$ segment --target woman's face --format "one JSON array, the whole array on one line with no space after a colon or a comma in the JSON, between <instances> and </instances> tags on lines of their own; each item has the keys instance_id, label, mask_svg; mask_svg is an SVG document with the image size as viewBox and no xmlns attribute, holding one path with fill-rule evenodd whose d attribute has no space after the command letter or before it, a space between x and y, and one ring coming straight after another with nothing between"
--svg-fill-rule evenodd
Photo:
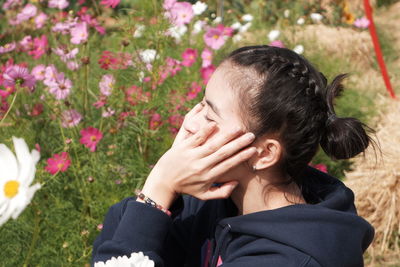
<instances>
[{"instance_id":1,"label":"woman's face","mask_svg":"<svg viewBox=\"0 0 400 267\"><path fill-rule=\"evenodd\" d=\"M187 131L193 134L199 129L200 129L209 121L214 121L218 127L210 139L216 134L223 133L228 133L238 127L245 129L238 114L238 102L233 90L230 86L227 79L228 75L227 71L229 67L219 66L211 77L208 83L205 91L205 95L201 102L204 108L189 121L186 121L183 125Z\"/></svg>"}]
</instances>

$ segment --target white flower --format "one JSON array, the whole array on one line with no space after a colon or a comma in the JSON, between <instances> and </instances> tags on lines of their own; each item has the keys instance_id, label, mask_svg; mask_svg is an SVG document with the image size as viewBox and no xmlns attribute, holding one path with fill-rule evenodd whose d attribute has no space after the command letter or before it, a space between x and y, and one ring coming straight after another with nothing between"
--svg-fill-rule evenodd
<instances>
[{"instance_id":1,"label":"white flower","mask_svg":"<svg viewBox=\"0 0 400 267\"><path fill-rule=\"evenodd\" d=\"M236 22L234 23L230 26L230 27L235 30L237 30L242 26L240 22Z\"/></svg>"},{"instance_id":2,"label":"white flower","mask_svg":"<svg viewBox=\"0 0 400 267\"><path fill-rule=\"evenodd\" d=\"M222 22L222 17L218 16L213 20L214 25L215 24L219 24L218 23Z\"/></svg>"},{"instance_id":3,"label":"white flower","mask_svg":"<svg viewBox=\"0 0 400 267\"><path fill-rule=\"evenodd\" d=\"M126 256L113 257L109 260L106 261L106 263L102 262L96 262L93 267L154 267L155 265L154 261L151 260L141 252L135 253L137 252L133 252L129 258Z\"/></svg>"},{"instance_id":4,"label":"white flower","mask_svg":"<svg viewBox=\"0 0 400 267\"><path fill-rule=\"evenodd\" d=\"M291 10L287 9L285 10L284 11L284 17L287 18L290 16L290 11Z\"/></svg>"},{"instance_id":5,"label":"white flower","mask_svg":"<svg viewBox=\"0 0 400 267\"><path fill-rule=\"evenodd\" d=\"M297 53L298 54L302 54L304 52L304 48L303 45L296 45L293 49L293 51Z\"/></svg>"},{"instance_id":6,"label":"white flower","mask_svg":"<svg viewBox=\"0 0 400 267\"><path fill-rule=\"evenodd\" d=\"M243 38L243 36L239 34L235 34L237 35L234 35L232 39L234 43L236 43L242 40Z\"/></svg>"},{"instance_id":7,"label":"white flower","mask_svg":"<svg viewBox=\"0 0 400 267\"><path fill-rule=\"evenodd\" d=\"M311 12L310 17L314 23L316 23L320 22L323 18L323 16L321 14L317 13L312 13Z\"/></svg>"},{"instance_id":8,"label":"white flower","mask_svg":"<svg viewBox=\"0 0 400 267\"><path fill-rule=\"evenodd\" d=\"M195 15L199 15L203 13L207 8L207 4L200 1L197 1L193 6L192 4L192 8Z\"/></svg>"},{"instance_id":9,"label":"white flower","mask_svg":"<svg viewBox=\"0 0 400 267\"><path fill-rule=\"evenodd\" d=\"M205 24L205 22L201 20L199 20L194 23L192 32L193 34L197 34L201 32L203 28L203 27Z\"/></svg>"},{"instance_id":10,"label":"white flower","mask_svg":"<svg viewBox=\"0 0 400 267\"><path fill-rule=\"evenodd\" d=\"M31 201L35 193L41 186L37 183L31 186L31 184L35 176L37 162L39 161L40 155L37 150L32 150L30 153L26 142L21 138L12 137L16 155L5 145L0 143L0 222L0 226L6 222L11 217L15 220Z\"/></svg>"},{"instance_id":11,"label":"white flower","mask_svg":"<svg viewBox=\"0 0 400 267\"><path fill-rule=\"evenodd\" d=\"M280 33L280 31L278 30L272 30L268 35L268 37L271 42L275 40L279 37Z\"/></svg>"},{"instance_id":12,"label":"white flower","mask_svg":"<svg viewBox=\"0 0 400 267\"><path fill-rule=\"evenodd\" d=\"M145 29L145 26L143 25L139 25L141 24L137 25L137 27L134 33L133 32L133 36L134 38L138 38L142 37L143 33Z\"/></svg>"},{"instance_id":13,"label":"white flower","mask_svg":"<svg viewBox=\"0 0 400 267\"><path fill-rule=\"evenodd\" d=\"M238 30L240 33L246 32L248 30L252 24L253 23L249 22L241 26Z\"/></svg>"},{"instance_id":14,"label":"white flower","mask_svg":"<svg viewBox=\"0 0 400 267\"><path fill-rule=\"evenodd\" d=\"M111 93L114 87L115 81L115 79L112 74L106 74L104 75L103 75L100 82L99 81L99 86L101 94L107 96L111 95Z\"/></svg>"},{"instance_id":15,"label":"white flower","mask_svg":"<svg viewBox=\"0 0 400 267\"><path fill-rule=\"evenodd\" d=\"M152 49L148 49L144 50L139 53L141 60L145 63L151 63L156 58L157 52L156 50Z\"/></svg>"},{"instance_id":16,"label":"white flower","mask_svg":"<svg viewBox=\"0 0 400 267\"><path fill-rule=\"evenodd\" d=\"M186 33L187 29L188 28L184 25L180 26L173 26L168 29L167 34L167 35L171 36L177 40L175 41L180 41L182 36Z\"/></svg>"},{"instance_id":17,"label":"white flower","mask_svg":"<svg viewBox=\"0 0 400 267\"><path fill-rule=\"evenodd\" d=\"M298 25L303 25L305 23L305 19L301 17L301 18L298 19L297 22Z\"/></svg>"},{"instance_id":18,"label":"white flower","mask_svg":"<svg viewBox=\"0 0 400 267\"><path fill-rule=\"evenodd\" d=\"M252 21L253 20L253 16L250 14L246 14L242 16L242 20L248 22Z\"/></svg>"}]
</instances>

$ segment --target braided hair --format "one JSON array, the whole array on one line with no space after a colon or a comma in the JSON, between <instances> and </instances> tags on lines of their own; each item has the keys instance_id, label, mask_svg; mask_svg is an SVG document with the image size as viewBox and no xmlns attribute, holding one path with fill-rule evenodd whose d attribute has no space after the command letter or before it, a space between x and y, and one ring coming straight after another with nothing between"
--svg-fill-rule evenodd
<instances>
[{"instance_id":1,"label":"braided hair","mask_svg":"<svg viewBox=\"0 0 400 267\"><path fill-rule=\"evenodd\" d=\"M289 175L292 181L299 183L302 172L315 155L320 145L327 155L334 159L348 159L364 151L372 140L366 132L367 126L354 118L338 118L334 109L334 98L340 94L343 89L341 82L347 76L344 74L337 76L329 86L324 75L315 69L305 58L286 48L279 48L265 45L243 47L230 53L223 63L229 63L238 70L231 88L238 88L240 102L239 105L246 128L258 137L265 135L274 135L283 145L283 155L280 162L281 166Z\"/></svg>"}]
</instances>

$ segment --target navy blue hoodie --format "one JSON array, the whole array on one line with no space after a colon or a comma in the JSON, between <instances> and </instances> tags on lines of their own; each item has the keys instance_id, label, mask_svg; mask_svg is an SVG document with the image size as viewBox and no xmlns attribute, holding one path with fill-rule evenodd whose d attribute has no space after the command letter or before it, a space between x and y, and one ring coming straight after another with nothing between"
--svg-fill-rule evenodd
<instances>
[{"instance_id":1,"label":"navy blue hoodie","mask_svg":"<svg viewBox=\"0 0 400 267\"><path fill-rule=\"evenodd\" d=\"M363 266L363 253L372 241L375 231L369 223L356 214L353 192L337 179L310 167L305 171L305 182L302 188L304 197L308 204L299 204L238 216L237 209L231 199L202 201L189 196L180 197L172 206L173 216L169 217L161 211L136 201L132 198L127 198L111 207L105 219L102 232L94 242L92 262L105 261L114 256L129 255L133 252L141 251L155 262L157 266L213 267L222 265L224 267L284 266L299 266L350 267Z\"/></svg>"}]
</instances>

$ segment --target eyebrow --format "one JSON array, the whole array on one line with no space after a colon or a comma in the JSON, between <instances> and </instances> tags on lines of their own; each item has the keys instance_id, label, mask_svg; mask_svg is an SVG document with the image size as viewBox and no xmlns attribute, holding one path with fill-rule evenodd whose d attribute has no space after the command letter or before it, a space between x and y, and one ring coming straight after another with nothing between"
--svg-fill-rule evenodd
<instances>
[{"instance_id":1,"label":"eyebrow","mask_svg":"<svg viewBox=\"0 0 400 267\"><path fill-rule=\"evenodd\" d=\"M205 100L206 102L217 115L221 118L221 116L218 108L210 101L206 99Z\"/></svg>"}]
</instances>

